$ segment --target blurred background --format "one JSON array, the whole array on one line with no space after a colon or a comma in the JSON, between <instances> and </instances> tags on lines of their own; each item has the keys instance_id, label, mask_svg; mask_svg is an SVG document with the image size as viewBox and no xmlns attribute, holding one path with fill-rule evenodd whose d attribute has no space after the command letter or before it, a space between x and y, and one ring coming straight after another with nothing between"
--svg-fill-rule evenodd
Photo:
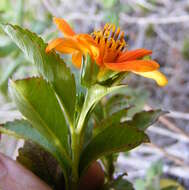
<instances>
[{"instance_id":1,"label":"blurred background","mask_svg":"<svg viewBox=\"0 0 189 190\"><path fill-rule=\"evenodd\" d=\"M189 189L189 86L189 0L183 0L95 0L0 0L0 22L7 22L20 25L40 35L46 42L60 35L52 21L52 16L62 17L68 21L73 27L76 32L91 33L93 29L102 28L106 22L113 23L117 26L119 25L125 33L125 38L128 44L128 49L145 48L153 50L152 58L159 62L161 66L161 70L167 77L169 81L168 85L163 88L159 88L154 82L132 74L126 81L131 88L130 93L136 105L133 114L143 109L158 108L169 111L169 114L161 117L157 123L148 129L148 133L151 139L151 144L146 144L139 147L127 154L122 154L119 156L116 173L127 172L128 174L127 179L130 179L134 183L137 190L158 190L160 181L163 183L179 183L183 185L185 189ZM8 92L8 78L21 78L37 74L36 70L11 40L0 30L0 123L22 117L10 99ZM2 135L0 146L0 151L14 158L17 153L17 149L24 143L21 141L16 141L14 138ZM167 178L174 180L167 182Z\"/></svg>"}]
</instances>

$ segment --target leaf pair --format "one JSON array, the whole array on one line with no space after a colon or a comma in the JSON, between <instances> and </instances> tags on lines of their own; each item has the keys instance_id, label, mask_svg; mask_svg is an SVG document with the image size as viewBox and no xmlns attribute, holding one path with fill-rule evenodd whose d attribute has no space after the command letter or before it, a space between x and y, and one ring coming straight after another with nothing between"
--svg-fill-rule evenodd
<instances>
[{"instance_id":1,"label":"leaf pair","mask_svg":"<svg viewBox=\"0 0 189 190\"><path fill-rule=\"evenodd\" d=\"M73 126L74 120L74 115L76 95L75 79L70 70L63 61L56 53L52 52L48 54L45 53L46 44L35 34L21 28L19 27L8 24L2 26L3 29L32 62L37 66L39 73L42 77L31 78L15 81L11 81L10 85L13 98L16 103L18 108L21 112L40 133L41 136L48 142L48 146L45 146L46 144L41 143L41 139L38 139L38 143L54 155L59 162L64 172L65 177L68 176L68 171L71 167L72 164L70 152L69 135L69 130L68 123ZM35 141L35 135L30 138Z\"/></svg>"}]
</instances>

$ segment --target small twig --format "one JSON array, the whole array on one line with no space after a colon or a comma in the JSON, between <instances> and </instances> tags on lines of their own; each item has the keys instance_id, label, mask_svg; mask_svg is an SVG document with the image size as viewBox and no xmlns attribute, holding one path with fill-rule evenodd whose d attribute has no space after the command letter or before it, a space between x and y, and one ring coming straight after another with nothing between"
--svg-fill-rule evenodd
<instances>
[{"instance_id":1,"label":"small twig","mask_svg":"<svg viewBox=\"0 0 189 190\"><path fill-rule=\"evenodd\" d=\"M189 120L189 113L186 113L174 111L170 111L170 113L166 115L166 117L177 118L178 119Z\"/></svg>"}]
</instances>

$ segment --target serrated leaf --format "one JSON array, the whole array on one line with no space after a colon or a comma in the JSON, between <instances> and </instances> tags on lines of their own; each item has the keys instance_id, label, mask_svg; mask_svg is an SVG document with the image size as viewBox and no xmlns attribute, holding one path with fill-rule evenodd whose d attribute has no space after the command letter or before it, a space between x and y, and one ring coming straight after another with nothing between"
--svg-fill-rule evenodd
<instances>
[{"instance_id":1,"label":"serrated leaf","mask_svg":"<svg viewBox=\"0 0 189 190\"><path fill-rule=\"evenodd\" d=\"M31 125L27 120L15 120L15 121L4 123L0 128L0 132L5 134L13 136L17 138L21 138L26 140L30 140L35 143L39 145L54 156L60 164L65 176L65 178L67 181L66 177L67 177L65 172L69 169L66 164L59 150L49 141L34 128Z\"/></svg>"},{"instance_id":2,"label":"serrated leaf","mask_svg":"<svg viewBox=\"0 0 189 190\"><path fill-rule=\"evenodd\" d=\"M125 124L121 124L117 127L113 126L109 127L104 130L92 139L83 151L81 156L80 163L80 172L82 173L91 162L101 157L102 156L117 152L128 151L134 148L139 145L143 142L148 142L149 140L147 136L144 132L140 131L136 128L135 127L125 126Z\"/></svg>"},{"instance_id":3,"label":"serrated leaf","mask_svg":"<svg viewBox=\"0 0 189 190\"><path fill-rule=\"evenodd\" d=\"M65 164L70 165L71 163L71 159L69 155L69 131L62 111L58 101L54 92L50 85L46 81L41 78L30 78L26 79L14 81L11 81L10 89L13 98L18 108L23 115L31 122L32 126L36 128L47 140L53 144L60 153Z\"/></svg>"},{"instance_id":4,"label":"serrated leaf","mask_svg":"<svg viewBox=\"0 0 189 190\"><path fill-rule=\"evenodd\" d=\"M96 135L102 131L106 128L111 126L115 126L115 127L120 124L121 120L121 118L126 117L128 111L130 107L128 108L122 109L114 113L101 121L94 129L94 135Z\"/></svg>"},{"instance_id":5,"label":"serrated leaf","mask_svg":"<svg viewBox=\"0 0 189 190\"><path fill-rule=\"evenodd\" d=\"M45 52L46 46L42 39L35 34L29 31L30 30L25 30L18 26L14 25L7 24L2 26L2 28L24 53L29 59L31 61L36 65L40 73L47 80L51 83L56 92L59 97L64 108L65 113L69 122L73 125L74 116L73 111L75 110L76 92L75 80L73 75L62 59L60 59L59 55L54 52L47 53Z\"/></svg>"},{"instance_id":6,"label":"serrated leaf","mask_svg":"<svg viewBox=\"0 0 189 190\"><path fill-rule=\"evenodd\" d=\"M158 118L162 115L168 113L159 109L158 110L144 111L140 112L135 114L131 121L125 122L129 125L134 126L141 130L144 130L151 125L156 122Z\"/></svg>"},{"instance_id":7,"label":"serrated leaf","mask_svg":"<svg viewBox=\"0 0 189 190\"><path fill-rule=\"evenodd\" d=\"M19 149L19 154L17 158L17 161L21 163L24 166L31 171L50 186L52 189L57 190L61 190L65 187L65 183L63 174L60 167L54 157L51 155L41 147L38 145L29 141L26 141L23 147Z\"/></svg>"}]
</instances>

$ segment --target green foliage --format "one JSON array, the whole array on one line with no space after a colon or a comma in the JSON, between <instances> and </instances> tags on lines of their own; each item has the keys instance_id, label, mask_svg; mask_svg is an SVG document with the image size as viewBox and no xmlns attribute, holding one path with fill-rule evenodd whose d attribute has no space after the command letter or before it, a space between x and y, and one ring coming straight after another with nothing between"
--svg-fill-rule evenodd
<instances>
[{"instance_id":1,"label":"green foliage","mask_svg":"<svg viewBox=\"0 0 189 190\"><path fill-rule=\"evenodd\" d=\"M13 81L11 83L11 93L14 100L17 106L20 111L31 123L48 141L52 143L55 148L57 152L57 157L63 169L66 168L68 169L71 164L71 159L69 155L70 150L69 149L69 132L68 127L64 118L64 116L54 91L51 87L46 81L41 78L28 78L28 79Z\"/></svg>"},{"instance_id":2,"label":"green foliage","mask_svg":"<svg viewBox=\"0 0 189 190\"><path fill-rule=\"evenodd\" d=\"M50 85L46 81L41 78L29 78L27 79L19 80L15 81L11 81L11 93L13 98L22 114L46 137L52 142L54 141L55 145L62 147L66 150L65 152L69 153L68 136L68 128L62 111L58 101L54 92Z\"/></svg>"},{"instance_id":3,"label":"green foliage","mask_svg":"<svg viewBox=\"0 0 189 190\"><path fill-rule=\"evenodd\" d=\"M81 112L80 117L78 123L78 130L83 130L81 129L84 123L85 119L87 116L87 115L102 98L107 95L111 93L115 93L121 89L126 87L123 85L111 87L105 87L101 85L96 84L92 86L88 90L86 96Z\"/></svg>"},{"instance_id":4,"label":"green foliage","mask_svg":"<svg viewBox=\"0 0 189 190\"><path fill-rule=\"evenodd\" d=\"M48 53L48 54L45 52L46 46L42 39L35 34L27 30L25 30L20 27L8 24L6 25L2 25L3 30L7 33L10 37L24 53L28 58L31 61L37 66L38 70L43 77L50 82L58 96L59 96L60 100L63 105L67 118L71 124L72 122L73 124L74 116L73 111L75 110L76 92L75 82L74 77L70 71L70 70L66 65L55 52ZM64 86L64 88L61 87Z\"/></svg>"},{"instance_id":5,"label":"green foliage","mask_svg":"<svg viewBox=\"0 0 189 190\"><path fill-rule=\"evenodd\" d=\"M159 117L164 114L168 112L163 111L159 109L158 110L144 111L137 113L133 116L132 120L131 120L127 122L125 122L129 125L134 126L141 130L145 130L151 125L156 122Z\"/></svg>"},{"instance_id":6,"label":"green foliage","mask_svg":"<svg viewBox=\"0 0 189 190\"><path fill-rule=\"evenodd\" d=\"M122 175L118 177L113 181L107 184L106 183L102 189L103 190L108 190L112 189L119 190L134 190L132 183L122 177L125 177Z\"/></svg>"},{"instance_id":7,"label":"green foliage","mask_svg":"<svg viewBox=\"0 0 189 190\"><path fill-rule=\"evenodd\" d=\"M130 118L132 118L136 113L142 111L144 107L149 96L149 93L143 89L132 89L129 87L125 88L122 88L115 96L115 94L111 96L111 99L113 100L108 101L107 107L110 107L107 109L111 109L108 111L113 112L110 110L120 110L120 109L125 107L132 106L128 111L127 117Z\"/></svg>"},{"instance_id":8,"label":"green foliage","mask_svg":"<svg viewBox=\"0 0 189 190\"><path fill-rule=\"evenodd\" d=\"M5 123L4 125L0 127L0 131L3 133L10 135L12 135L17 138L21 138L27 140L31 140L36 143L43 147L45 149L50 152L54 155L56 154L56 151L49 141L43 136L34 128L31 125L27 120L16 120L14 121Z\"/></svg>"},{"instance_id":9,"label":"green foliage","mask_svg":"<svg viewBox=\"0 0 189 190\"><path fill-rule=\"evenodd\" d=\"M91 58L88 54L87 57L84 59L83 60L81 74L81 84L84 86L89 87L94 84L96 83L97 79L97 75L99 71L99 67L97 65Z\"/></svg>"},{"instance_id":10,"label":"green foliage","mask_svg":"<svg viewBox=\"0 0 189 190\"><path fill-rule=\"evenodd\" d=\"M134 127L125 126L124 124L120 124L120 125L116 127L114 126L109 127L104 130L93 138L86 147L83 152L81 156L80 169L81 172L93 161L101 157L101 156L117 152L128 151L134 148L143 142L148 142L149 140L147 136L141 131Z\"/></svg>"},{"instance_id":11,"label":"green foliage","mask_svg":"<svg viewBox=\"0 0 189 190\"><path fill-rule=\"evenodd\" d=\"M62 156L59 150L54 146L52 141L50 141L44 136L39 133L37 129L33 128L29 122L25 120L14 120L16 121L6 123L2 126L0 128L0 132L13 136L17 138L21 138L27 140L29 140L39 145L44 148L45 152L49 152L50 153L56 158L60 165L62 170L63 170L65 179L67 182L67 177L66 173L68 170L69 169L67 164L65 162L64 158L62 158ZM32 164L31 162L30 165ZM37 175L39 175L38 173Z\"/></svg>"},{"instance_id":12,"label":"green foliage","mask_svg":"<svg viewBox=\"0 0 189 190\"><path fill-rule=\"evenodd\" d=\"M94 130L94 135L96 135L102 131L106 128L111 126L115 126L115 127L120 124L122 118L125 117L126 117L127 113L129 109L129 108L124 109L126 108L122 109L114 113L108 117L104 119L100 122L97 125Z\"/></svg>"},{"instance_id":13,"label":"green foliage","mask_svg":"<svg viewBox=\"0 0 189 190\"><path fill-rule=\"evenodd\" d=\"M113 188L117 190L134 190L133 185L129 181L125 179L120 178L116 180L115 180L112 185L111 188Z\"/></svg>"}]
</instances>

